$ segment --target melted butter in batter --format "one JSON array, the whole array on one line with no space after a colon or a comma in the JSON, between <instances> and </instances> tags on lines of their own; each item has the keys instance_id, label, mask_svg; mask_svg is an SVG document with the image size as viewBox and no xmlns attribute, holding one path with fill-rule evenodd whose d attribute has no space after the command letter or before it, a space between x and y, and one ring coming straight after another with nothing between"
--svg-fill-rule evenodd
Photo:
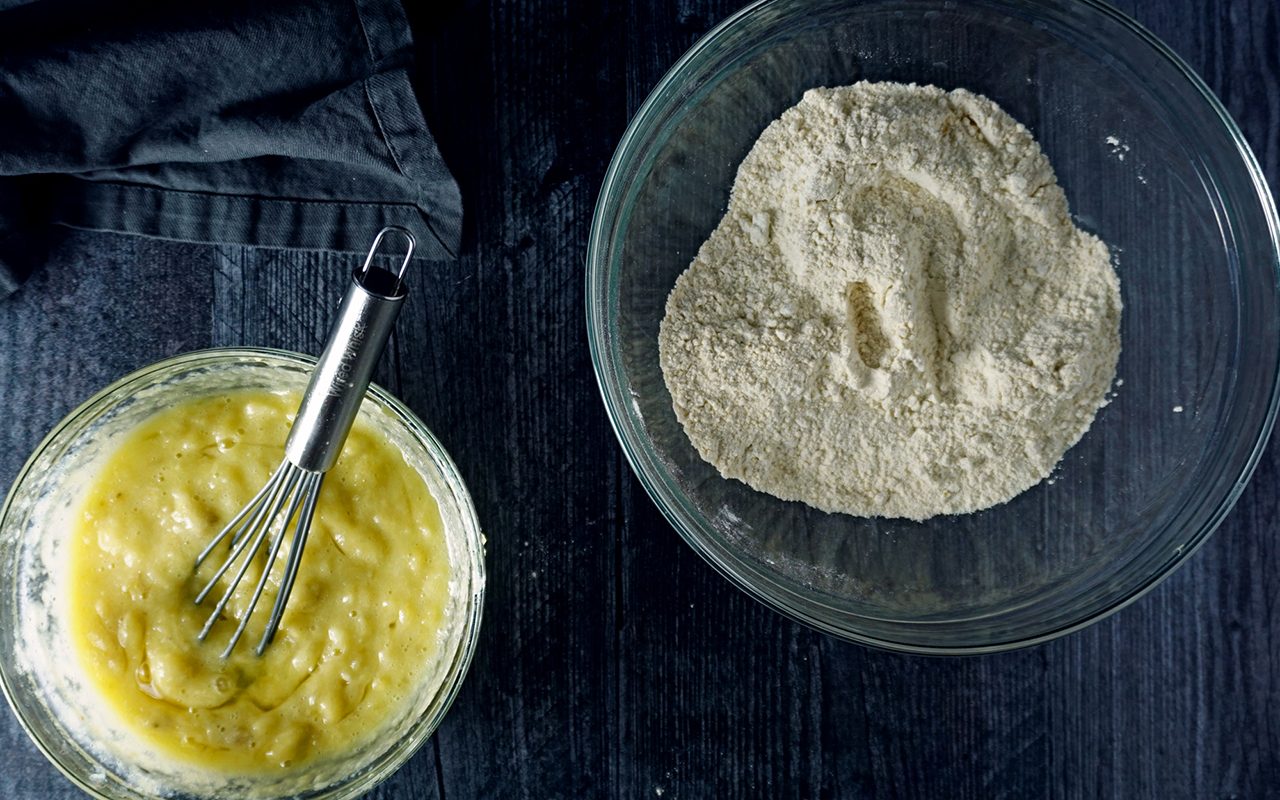
<instances>
[{"instance_id":1,"label":"melted butter in batter","mask_svg":"<svg viewBox=\"0 0 1280 800\"><path fill-rule=\"evenodd\" d=\"M225 587L225 580L200 607L192 601L226 555L222 548L193 576L195 555L267 480L282 456L297 396L256 392L199 398L149 418L109 458L87 494L73 534L70 562L69 618L75 649L90 684L128 727L151 746L181 760L227 771L248 772L294 766L360 745L395 717L438 657L449 594L450 563L438 507L422 478L370 424L358 420L334 469L326 476L297 579L277 638L261 658L253 654L265 625L284 563L278 564L239 645L227 661L220 658L265 563L265 545L224 614L203 645L195 637Z\"/></svg>"}]
</instances>

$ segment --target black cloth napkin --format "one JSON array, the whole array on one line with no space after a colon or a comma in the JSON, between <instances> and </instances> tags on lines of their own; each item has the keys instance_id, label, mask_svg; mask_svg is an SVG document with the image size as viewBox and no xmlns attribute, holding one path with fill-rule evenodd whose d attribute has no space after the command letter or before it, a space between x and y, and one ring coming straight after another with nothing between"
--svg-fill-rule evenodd
<instances>
[{"instance_id":1,"label":"black cloth napkin","mask_svg":"<svg viewBox=\"0 0 1280 800\"><path fill-rule=\"evenodd\" d=\"M415 232L421 257L449 259L457 252L462 216L460 193L432 139L409 82L411 35L399 0L218 0L112 3L99 0L0 0L0 297L12 291L42 261L52 225L195 242L244 244L298 249L364 252L381 226L397 223Z\"/></svg>"}]
</instances>

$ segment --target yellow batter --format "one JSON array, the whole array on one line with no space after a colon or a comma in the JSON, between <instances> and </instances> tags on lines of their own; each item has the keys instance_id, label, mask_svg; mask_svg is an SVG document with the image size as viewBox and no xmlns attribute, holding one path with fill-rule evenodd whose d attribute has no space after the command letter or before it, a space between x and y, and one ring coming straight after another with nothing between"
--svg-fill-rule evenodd
<instances>
[{"instance_id":1,"label":"yellow batter","mask_svg":"<svg viewBox=\"0 0 1280 800\"><path fill-rule=\"evenodd\" d=\"M221 549L193 576L195 555L266 481L279 463L298 398L293 395L248 392L195 399L149 418L112 454L87 493L70 547L69 618L77 655L92 685L131 730L157 749L188 762L241 773L292 766L345 749L375 733L409 696L438 654L449 592L450 563L437 505L420 475L368 424L358 420L334 469L325 479L296 584L275 641L260 659L253 652L265 626L283 563L277 567L240 643L227 661L219 657L260 574L265 545L225 614L202 645L194 638L222 592L219 588L199 607L192 600L225 556Z\"/></svg>"}]
</instances>

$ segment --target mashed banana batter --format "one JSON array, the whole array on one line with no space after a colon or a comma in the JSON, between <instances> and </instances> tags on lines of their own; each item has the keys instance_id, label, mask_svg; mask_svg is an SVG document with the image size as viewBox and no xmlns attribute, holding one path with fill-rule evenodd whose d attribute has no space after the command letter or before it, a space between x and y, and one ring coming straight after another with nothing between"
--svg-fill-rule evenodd
<instances>
[{"instance_id":1,"label":"mashed banana batter","mask_svg":"<svg viewBox=\"0 0 1280 800\"><path fill-rule=\"evenodd\" d=\"M260 658L252 652L263 631L283 564L278 565L240 644L226 661L220 658L265 560L266 546L205 644L195 638L223 588L197 607L192 600L222 560L217 553L193 576L194 557L255 493L279 463L298 398L294 395L245 392L194 399L148 419L109 457L83 503L70 546L70 628L81 667L98 694L144 742L170 756L208 767L241 773L295 766L365 742L395 717L441 649L449 594L450 561L438 508L423 479L371 425L358 419L335 469L326 477L298 576L277 639Z\"/></svg>"}]
</instances>

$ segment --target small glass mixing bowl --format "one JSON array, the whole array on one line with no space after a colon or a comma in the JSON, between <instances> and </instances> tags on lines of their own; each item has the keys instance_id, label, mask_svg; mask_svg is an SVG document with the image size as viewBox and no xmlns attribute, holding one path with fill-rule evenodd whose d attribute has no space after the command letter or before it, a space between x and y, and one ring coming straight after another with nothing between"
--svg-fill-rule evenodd
<instances>
[{"instance_id":1,"label":"small glass mixing bowl","mask_svg":"<svg viewBox=\"0 0 1280 800\"><path fill-rule=\"evenodd\" d=\"M416 416L382 388L371 385L360 415L388 437L424 479L438 504L453 565L447 626L438 663L428 671L414 697L371 742L343 754L280 773L245 776L216 775L116 746L118 726L97 710L76 669L67 667L70 646L59 606L57 571L65 564L61 548L82 489L93 478L95 467L129 432L150 415L191 397L245 389L304 391L315 359L289 352L260 349L212 349L177 356L148 366L115 382L72 412L43 440L19 474L0 513L0 568L10 577L0 595L0 671L4 692L20 723L51 762L86 793L111 800L163 796L175 798L352 798L389 776L431 736L454 699L474 653L481 617L485 577L481 533L471 499L448 454Z\"/></svg>"},{"instance_id":2,"label":"small glass mixing bowl","mask_svg":"<svg viewBox=\"0 0 1280 800\"><path fill-rule=\"evenodd\" d=\"M661 81L633 119L607 173L589 238L586 318L594 363L608 413L632 467L661 510L692 547L749 594L802 622L852 640L904 651L946 654L1003 650L1049 639L1090 623L1130 602L1167 575L1207 538L1236 500L1255 465L1275 418L1279 348L1277 217L1265 180L1242 135L1215 97L1178 57L1130 18L1094 0L764 0L738 12L697 43ZM763 129L812 87L846 85L861 80L892 81L968 89L986 95L1031 129L1057 172L1078 224L1110 245L1123 295L1122 347L1114 398L1049 479L1006 504L978 513L917 523L827 514L763 494L721 476L696 454L675 416L659 365L657 338L667 293L724 213L736 169Z\"/></svg>"}]
</instances>

